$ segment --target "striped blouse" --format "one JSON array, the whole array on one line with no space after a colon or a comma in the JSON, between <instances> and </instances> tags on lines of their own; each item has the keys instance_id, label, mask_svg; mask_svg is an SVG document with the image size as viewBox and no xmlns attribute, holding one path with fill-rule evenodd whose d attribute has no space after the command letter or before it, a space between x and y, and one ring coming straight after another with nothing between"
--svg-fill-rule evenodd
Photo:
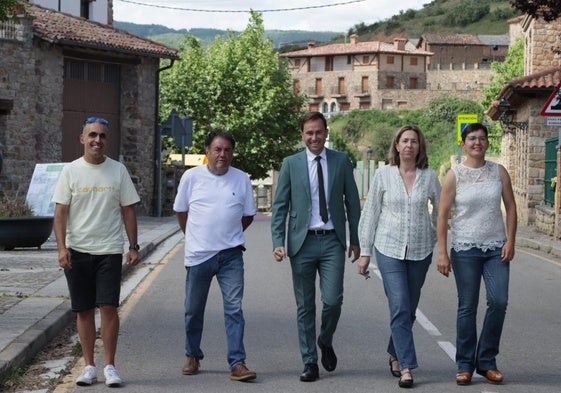
<instances>
[{"instance_id":1,"label":"striped blouse","mask_svg":"<svg viewBox=\"0 0 561 393\"><path fill-rule=\"evenodd\" d=\"M435 171L429 168L416 170L416 175L410 196L407 192L405 184L401 177L397 165L380 167L374 175L373 181L366 199L359 223L359 238L362 256L369 256L373 255L373 245L380 252L386 256L402 260L421 260L427 257L433 250L436 240L436 223L441 187Z\"/></svg>"}]
</instances>

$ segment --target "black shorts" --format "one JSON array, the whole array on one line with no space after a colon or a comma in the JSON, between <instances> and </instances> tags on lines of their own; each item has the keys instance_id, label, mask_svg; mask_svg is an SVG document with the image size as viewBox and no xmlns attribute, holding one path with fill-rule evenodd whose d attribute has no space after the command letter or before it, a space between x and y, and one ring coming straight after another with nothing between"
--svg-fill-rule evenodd
<instances>
[{"instance_id":1,"label":"black shorts","mask_svg":"<svg viewBox=\"0 0 561 393\"><path fill-rule=\"evenodd\" d=\"M65 270L65 274L70 294L72 311L77 312L85 311L101 305L108 305L119 306L123 254L94 255L69 249L72 268Z\"/></svg>"}]
</instances>

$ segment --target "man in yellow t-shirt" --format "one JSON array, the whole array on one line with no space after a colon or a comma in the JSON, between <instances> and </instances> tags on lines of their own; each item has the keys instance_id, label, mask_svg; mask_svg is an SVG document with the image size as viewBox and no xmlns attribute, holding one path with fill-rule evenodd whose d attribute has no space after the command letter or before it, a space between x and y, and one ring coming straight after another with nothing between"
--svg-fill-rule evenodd
<instances>
[{"instance_id":1,"label":"man in yellow t-shirt","mask_svg":"<svg viewBox=\"0 0 561 393\"><path fill-rule=\"evenodd\" d=\"M87 386L97 382L97 373L94 360L94 349L96 336L95 307L100 309L102 339L105 352L104 374L106 386L120 386L122 381L115 367L115 357L119 327L117 308L119 304L123 247L123 222L130 246L126 258L127 264L136 265L139 261L139 247L137 243L137 223L135 205L140 199L124 165L104 155L110 134L107 120L97 117L90 117L85 121L80 138L85 150L83 156L63 167L52 199L56 204L54 218L54 230L57 243L59 264L64 270L69 289L72 309L77 315L77 327L86 366L76 382L79 386Z\"/></svg>"}]
</instances>

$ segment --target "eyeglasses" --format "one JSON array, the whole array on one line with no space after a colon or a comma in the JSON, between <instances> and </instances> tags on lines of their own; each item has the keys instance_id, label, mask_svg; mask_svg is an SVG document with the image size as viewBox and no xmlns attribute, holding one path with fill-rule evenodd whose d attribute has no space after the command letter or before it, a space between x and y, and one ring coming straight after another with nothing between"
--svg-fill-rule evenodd
<instances>
[{"instance_id":1,"label":"eyeglasses","mask_svg":"<svg viewBox=\"0 0 561 393\"><path fill-rule=\"evenodd\" d=\"M474 142L477 140L482 143L487 141L489 139L485 136L468 136L467 138L466 136L466 141L473 142Z\"/></svg>"},{"instance_id":2,"label":"eyeglasses","mask_svg":"<svg viewBox=\"0 0 561 393\"><path fill-rule=\"evenodd\" d=\"M84 125L92 123L98 122L103 125L108 126L109 124L109 123L106 119L99 117L91 116L93 117L89 117L85 120Z\"/></svg>"}]
</instances>

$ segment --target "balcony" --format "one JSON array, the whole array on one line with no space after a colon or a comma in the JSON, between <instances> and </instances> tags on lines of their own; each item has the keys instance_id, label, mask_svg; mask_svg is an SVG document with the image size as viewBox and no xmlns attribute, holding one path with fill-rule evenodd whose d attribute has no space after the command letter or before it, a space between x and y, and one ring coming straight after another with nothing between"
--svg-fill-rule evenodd
<instances>
[{"instance_id":1,"label":"balcony","mask_svg":"<svg viewBox=\"0 0 561 393\"><path fill-rule=\"evenodd\" d=\"M306 90L306 94L309 98L314 99L322 99L324 96L323 91L319 90L314 87L308 87Z\"/></svg>"}]
</instances>

